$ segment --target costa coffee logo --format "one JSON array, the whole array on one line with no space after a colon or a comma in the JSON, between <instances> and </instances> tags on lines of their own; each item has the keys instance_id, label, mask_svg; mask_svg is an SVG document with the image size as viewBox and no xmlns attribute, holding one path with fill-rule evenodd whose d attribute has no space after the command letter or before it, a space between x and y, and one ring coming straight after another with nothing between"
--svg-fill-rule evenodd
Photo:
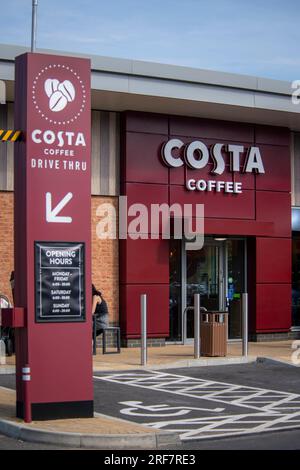
<instances>
[{"instance_id":1,"label":"costa coffee logo","mask_svg":"<svg viewBox=\"0 0 300 470\"><path fill-rule=\"evenodd\" d=\"M185 145L180 139L171 139L162 146L161 154L163 162L168 166L172 168L179 168L185 164L192 169L203 169L208 163L211 158L213 165L212 174L222 175L225 169L225 163L222 151L228 151L230 155L230 170L233 172L240 172L240 159L245 150L243 145L216 143L209 148L202 142L198 140ZM242 172L247 173L255 172L256 173L265 173L264 167L259 147L252 146L247 149L246 156Z\"/></svg>"},{"instance_id":2,"label":"costa coffee logo","mask_svg":"<svg viewBox=\"0 0 300 470\"><path fill-rule=\"evenodd\" d=\"M230 170L233 172L240 172L240 161L241 155L246 151L243 145L217 143L208 148L202 141L196 140L186 145L179 139L171 139L162 146L161 153L163 162L169 167L174 168L178 168L186 164L189 168L197 170L203 169L207 165L211 159L213 163L213 167L210 173L217 175L222 175L225 170L225 163L223 153L226 150L230 156ZM185 186L188 191L197 191L220 192L238 194L242 194L242 182L206 180L202 179L197 180L193 179L188 179ZM259 147L251 146L247 150L245 160L242 171L244 173L265 173L264 167Z\"/></svg>"},{"instance_id":3,"label":"costa coffee logo","mask_svg":"<svg viewBox=\"0 0 300 470\"><path fill-rule=\"evenodd\" d=\"M40 117L49 123L53 124L62 125L73 123L79 118L85 107L86 103L86 92L84 84L79 74L73 68L63 64L53 63L41 69L34 79L32 86L32 98L34 106Z\"/></svg>"},{"instance_id":4,"label":"costa coffee logo","mask_svg":"<svg viewBox=\"0 0 300 470\"><path fill-rule=\"evenodd\" d=\"M61 83L56 79L46 79L44 84L45 92L49 98L49 109L54 112L59 112L63 110L67 106L68 102L74 101L75 97L75 89L71 81L65 80Z\"/></svg>"}]
</instances>

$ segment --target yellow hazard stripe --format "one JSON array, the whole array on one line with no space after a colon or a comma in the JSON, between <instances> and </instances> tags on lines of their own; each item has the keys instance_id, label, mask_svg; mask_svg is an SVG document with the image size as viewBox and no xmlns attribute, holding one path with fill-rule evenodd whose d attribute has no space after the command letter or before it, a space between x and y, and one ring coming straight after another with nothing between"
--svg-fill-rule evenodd
<instances>
[{"instance_id":1,"label":"yellow hazard stripe","mask_svg":"<svg viewBox=\"0 0 300 470\"><path fill-rule=\"evenodd\" d=\"M20 137L21 133L21 131L15 131L13 135L10 140L11 142L15 142Z\"/></svg>"},{"instance_id":2,"label":"yellow hazard stripe","mask_svg":"<svg viewBox=\"0 0 300 470\"><path fill-rule=\"evenodd\" d=\"M13 131L11 130L7 130L3 137L2 136L2 141L7 141L11 135Z\"/></svg>"},{"instance_id":3,"label":"yellow hazard stripe","mask_svg":"<svg viewBox=\"0 0 300 470\"><path fill-rule=\"evenodd\" d=\"M0 129L0 141L5 142L14 142L20 139L21 133L21 131L10 130L6 130Z\"/></svg>"}]
</instances>

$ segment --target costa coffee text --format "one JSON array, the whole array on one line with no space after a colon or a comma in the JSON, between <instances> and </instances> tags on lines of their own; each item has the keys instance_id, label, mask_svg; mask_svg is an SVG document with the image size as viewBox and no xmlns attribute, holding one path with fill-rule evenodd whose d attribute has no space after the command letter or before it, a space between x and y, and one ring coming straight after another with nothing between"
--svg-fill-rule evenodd
<instances>
[{"instance_id":1,"label":"costa coffee text","mask_svg":"<svg viewBox=\"0 0 300 470\"><path fill-rule=\"evenodd\" d=\"M86 145L84 134L80 132L76 133L69 131L58 131L57 133L51 130L47 130L43 131L39 129L35 129L31 134L33 142L38 144L43 143L49 145L57 144L58 147L63 147L64 145L73 146L81 146L85 147Z\"/></svg>"},{"instance_id":2,"label":"costa coffee text","mask_svg":"<svg viewBox=\"0 0 300 470\"><path fill-rule=\"evenodd\" d=\"M233 172L240 172L240 159L245 150L243 145L217 143L208 148L203 141L197 140L185 145L180 139L171 139L163 145L161 153L163 161L167 166L174 168L179 168L185 164L192 169L201 169L208 165L210 158L214 165L210 173L219 175L223 174L225 167L224 157L221 151L229 151L230 159L230 170ZM250 146L247 151L245 160L242 171L244 173L265 173L264 167L259 147ZM177 148L178 156L173 156Z\"/></svg>"},{"instance_id":3,"label":"costa coffee text","mask_svg":"<svg viewBox=\"0 0 300 470\"><path fill-rule=\"evenodd\" d=\"M189 179L186 183L186 188L190 191L197 191L220 192L238 194L242 194L242 183L240 182L220 181L216 181L212 180L206 181L202 179L201 180Z\"/></svg>"}]
</instances>

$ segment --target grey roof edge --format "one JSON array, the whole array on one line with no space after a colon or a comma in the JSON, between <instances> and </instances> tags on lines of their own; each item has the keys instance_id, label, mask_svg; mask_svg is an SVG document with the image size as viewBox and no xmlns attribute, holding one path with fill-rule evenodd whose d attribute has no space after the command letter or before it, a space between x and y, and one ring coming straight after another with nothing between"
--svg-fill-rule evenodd
<instances>
[{"instance_id":1,"label":"grey roof edge","mask_svg":"<svg viewBox=\"0 0 300 470\"><path fill-rule=\"evenodd\" d=\"M292 92L291 82L271 79L260 77L209 70L188 67L135 60L77 53L73 52L59 51L44 49L37 49L36 53L44 53L58 55L66 55L76 57L83 57L91 59L91 69L95 72L109 72L119 74L148 77L187 82L207 84L217 86L275 94L286 95L290 96ZM15 57L26 52L30 52L30 47L4 44L0 44L0 61L6 61L13 62Z\"/></svg>"}]
</instances>

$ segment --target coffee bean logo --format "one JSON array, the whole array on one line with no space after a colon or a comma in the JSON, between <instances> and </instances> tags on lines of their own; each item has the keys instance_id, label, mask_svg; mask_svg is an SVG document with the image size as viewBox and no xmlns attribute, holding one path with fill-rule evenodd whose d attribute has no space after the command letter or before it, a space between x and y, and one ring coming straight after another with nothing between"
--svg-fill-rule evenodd
<instances>
[{"instance_id":1,"label":"coffee bean logo","mask_svg":"<svg viewBox=\"0 0 300 470\"><path fill-rule=\"evenodd\" d=\"M72 102L74 100L75 96L75 91L74 87L70 81L69 80L65 80L65 81L59 84L58 86L58 90L62 92L65 97L67 98L68 102Z\"/></svg>"},{"instance_id":2,"label":"coffee bean logo","mask_svg":"<svg viewBox=\"0 0 300 470\"><path fill-rule=\"evenodd\" d=\"M66 106L68 102L67 98L59 91L55 91L51 96L49 102L49 106L50 110L54 112L58 112L64 109Z\"/></svg>"},{"instance_id":3,"label":"coffee bean logo","mask_svg":"<svg viewBox=\"0 0 300 470\"><path fill-rule=\"evenodd\" d=\"M63 110L67 105L70 102L74 101L75 97L75 89L73 85L70 80L65 80L61 83L56 79L52 79L48 78L45 82L44 86L45 92L49 98L49 109L54 112L58 112Z\"/></svg>"},{"instance_id":4,"label":"coffee bean logo","mask_svg":"<svg viewBox=\"0 0 300 470\"><path fill-rule=\"evenodd\" d=\"M50 98L53 93L57 91L59 83L60 82L56 79L47 79L44 85L45 91L48 97Z\"/></svg>"},{"instance_id":5,"label":"coffee bean logo","mask_svg":"<svg viewBox=\"0 0 300 470\"><path fill-rule=\"evenodd\" d=\"M88 96L85 88L85 84L78 72L68 64L52 63L45 66L38 71L32 83L32 99L34 107L39 116L50 124L66 125L74 122L79 119L86 106ZM43 97L41 100L41 93Z\"/></svg>"}]
</instances>

